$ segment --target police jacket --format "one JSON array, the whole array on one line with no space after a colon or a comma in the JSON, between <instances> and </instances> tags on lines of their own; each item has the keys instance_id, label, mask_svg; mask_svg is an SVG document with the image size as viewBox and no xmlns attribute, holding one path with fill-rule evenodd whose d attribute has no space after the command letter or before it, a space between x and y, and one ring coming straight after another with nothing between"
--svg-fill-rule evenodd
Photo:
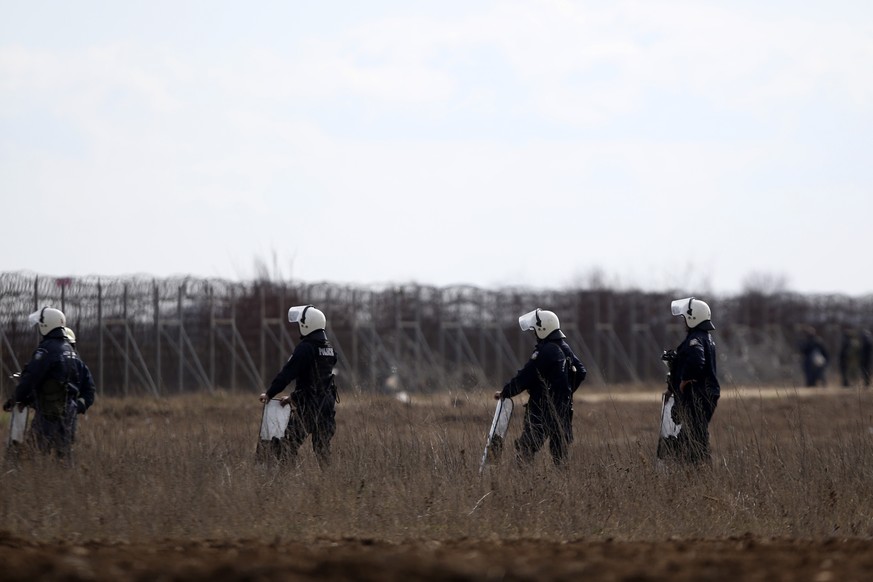
<instances>
[{"instance_id":1,"label":"police jacket","mask_svg":"<svg viewBox=\"0 0 873 582\"><path fill-rule=\"evenodd\" d=\"M671 379L674 390L678 390L679 384L687 380L692 382L691 388L698 390L703 390L709 395L716 398L720 395L720 387L717 377L716 348L709 331L693 328L688 333L685 339L676 349L676 358L671 367Z\"/></svg>"},{"instance_id":2,"label":"police jacket","mask_svg":"<svg viewBox=\"0 0 873 582\"><path fill-rule=\"evenodd\" d=\"M328 341L324 330L316 330L303 337L286 363L274 379L266 393L268 397L272 398L284 390L292 381L296 381L293 400L298 403L302 401L324 401L327 394L336 399L336 391L333 379L333 370L337 363L337 358L333 347Z\"/></svg>"},{"instance_id":3,"label":"police jacket","mask_svg":"<svg viewBox=\"0 0 873 582\"><path fill-rule=\"evenodd\" d=\"M818 354L827 363L830 359L829 353L823 344L820 338L814 335L809 335L800 345L800 352L804 359L811 361Z\"/></svg>"},{"instance_id":4,"label":"police jacket","mask_svg":"<svg viewBox=\"0 0 873 582\"><path fill-rule=\"evenodd\" d=\"M61 328L56 328L45 335L22 372L21 377L15 392L15 401L27 404L36 404L43 414L56 417L64 407L65 402L82 398L85 408L91 405L94 399L94 386L90 372L66 339Z\"/></svg>"},{"instance_id":5,"label":"police jacket","mask_svg":"<svg viewBox=\"0 0 873 582\"><path fill-rule=\"evenodd\" d=\"M565 340L561 337L559 344L568 362L568 376L571 392L575 393L579 386L585 379L587 375L587 370L582 362L572 350Z\"/></svg>"},{"instance_id":6,"label":"police jacket","mask_svg":"<svg viewBox=\"0 0 873 582\"><path fill-rule=\"evenodd\" d=\"M529 360L505 386L500 395L505 398L516 396L526 389L530 395L530 402L536 406L543 403L545 398L550 397L557 404L571 404L572 394L584 379L587 373L581 361L577 358L563 338L563 334L558 330L538 342Z\"/></svg>"},{"instance_id":7,"label":"police jacket","mask_svg":"<svg viewBox=\"0 0 873 582\"><path fill-rule=\"evenodd\" d=\"M77 355L75 361L78 371L78 380L77 384L78 392L78 399L81 403L78 412L82 413L93 405L95 399L96 389L95 383L88 367L78 356L78 351L74 350Z\"/></svg>"}]
</instances>

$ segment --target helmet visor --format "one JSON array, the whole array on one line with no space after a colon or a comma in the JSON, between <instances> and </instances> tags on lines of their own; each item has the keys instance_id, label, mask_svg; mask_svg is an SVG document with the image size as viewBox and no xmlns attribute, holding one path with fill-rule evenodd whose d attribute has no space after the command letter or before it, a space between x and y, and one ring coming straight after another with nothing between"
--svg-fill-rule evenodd
<instances>
[{"instance_id":1,"label":"helmet visor","mask_svg":"<svg viewBox=\"0 0 873 582\"><path fill-rule=\"evenodd\" d=\"M671 304L671 311L673 316L677 316L685 314L691 314L691 301L695 298L691 297L686 298L674 300Z\"/></svg>"},{"instance_id":2,"label":"helmet visor","mask_svg":"<svg viewBox=\"0 0 873 582\"><path fill-rule=\"evenodd\" d=\"M43 311L44 310L40 309L28 315L28 326L34 326L40 323L40 319Z\"/></svg>"},{"instance_id":3,"label":"helmet visor","mask_svg":"<svg viewBox=\"0 0 873 582\"><path fill-rule=\"evenodd\" d=\"M290 323L296 323L301 322L305 323L306 310L313 306L311 305L303 305L290 308L288 312L288 319Z\"/></svg>"},{"instance_id":4,"label":"helmet visor","mask_svg":"<svg viewBox=\"0 0 873 582\"><path fill-rule=\"evenodd\" d=\"M523 331L535 330L538 323L541 323L538 312L540 311L537 309L520 316L518 321L521 329Z\"/></svg>"}]
</instances>

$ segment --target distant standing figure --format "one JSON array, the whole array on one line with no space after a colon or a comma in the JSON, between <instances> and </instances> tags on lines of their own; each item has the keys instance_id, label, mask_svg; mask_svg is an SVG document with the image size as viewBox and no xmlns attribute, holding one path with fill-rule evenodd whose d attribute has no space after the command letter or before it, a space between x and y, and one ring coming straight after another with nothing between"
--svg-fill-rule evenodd
<instances>
[{"instance_id":1,"label":"distant standing figure","mask_svg":"<svg viewBox=\"0 0 873 582\"><path fill-rule=\"evenodd\" d=\"M686 325L687 334L685 339L675 350L670 369L670 386L675 402L672 409L673 421L682 427L671 447L659 448L658 454L660 458L672 457L692 464L710 463L711 459L708 427L720 398L720 386L717 378L716 347L710 333L714 328L711 319L711 309L704 301L691 297L672 301L671 306L672 316L682 316Z\"/></svg>"},{"instance_id":2,"label":"distant standing figure","mask_svg":"<svg viewBox=\"0 0 873 582\"><path fill-rule=\"evenodd\" d=\"M515 443L518 459L522 462L531 462L547 438L554 465L561 465L567 460L568 446L572 441L573 394L587 375L585 367L566 342L557 315L550 311L537 309L519 317L519 325L523 331L534 330L538 341L530 359L502 389L494 394L494 399L509 398L528 390L529 398L525 411L522 433Z\"/></svg>"},{"instance_id":3,"label":"distant standing figure","mask_svg":"<svg viewBox=\"0 0 873 582\"><path fill-rule=\"evenodd\" d=\"M851 327L846 327L843 332L839 356L839 362L841 378L843 387L847 388L855 384L858 380L861 369L861 337L857 330Z\"/></svg>"},{"instance_id":4,"label":"distant standing figure","mask_svg":"<svg viewBox=\"0 0 873 582\"><path fill-rule=\"evenodd\" d=\"M294 405L280 455L294 460L307 435L312 435L312 446L319 463L323 468L330 464L330 442L336 431L335 404L339 400L334 379L334 369L337 363L335 352L326 335L326 319L324 313L310 305L291 307L288 313L289 323L298 323L301 340L294 350L293 354L275 377L267 391L260 395L260 401L264 403L284 390L292 381L296 381L295 389L290 395L282 399L282 405Z\"/></svg>"},{"instance_id":5,"label":"distant standing figure","mask_svg":"<svg viewBox=\"0 0 873 582\"><path fill-rule=\"evenodd\" d=\"M77 414L84 413L93 401L94 391L90 373L67 338L65 315L59 310L47 306L29 316L30 323L37 325L42 338L30 361L25 365L15 392L15 396L4 404L4 409L9 410L16 405L33 405L36 411L31 427L31 433L38 450L47 454L55 454L58 458L70 459Z\"/></svg>"},{"instance_id":6,"label":"distant standing figure","mask_svg":"<svg viewBox=\"0 0 873 582\"><path fill-rule=\"evenodd\" d=\"M72 419L71 434L71 442L75 442L76 433L78 421L78 414L84 414L94 404L96 393L96 389L94 381L89 369L80 358L76 358L79 379L78 386L78 398L76 399L77 415ZM76 335L72 329L68 327L64 327L64 335L68 342L78 354Z\"/></svg>"},{"instance_id":7,"label":"distant standing figure","mask_svg":"<svg viewBox=\"0 0 873 582\"><path fill-rule=\"evenodd\" d=\"M802 359L802 368L807 388L826 384L825 373L829 359L829 355L822 340L818 335L814 327L808 326L804 332L804 337L800 344L800 351Z\"/></svg>"},{"instance_id":8,"label":"distant standing figure","mask_svg":"<svg viewBox=\"0 0 873 582\"><path fill-rule=\"evenodd\" d=\"M873 334L871 334L870 330L863 330L861 333L861 351L860 355L861 371L865 388L871 386L871 365L873 365Z\"/></svg>"}]
</instances>

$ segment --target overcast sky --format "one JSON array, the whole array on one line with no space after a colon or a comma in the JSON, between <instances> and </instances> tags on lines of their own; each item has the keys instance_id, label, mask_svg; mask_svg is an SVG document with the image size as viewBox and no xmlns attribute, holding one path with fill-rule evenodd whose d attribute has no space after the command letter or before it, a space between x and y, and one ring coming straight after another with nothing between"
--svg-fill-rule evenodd
<instances>
[{"instance_id":1,"label":"overcast sky","mask_svg":"<svg viewBox=\"0 0 873 582\"><path fill-rule=\"evenodd\" d=\"M873 293L873 1L645 1L233 2L0 0L0 271L26 270L53 275L188 274L246 280L259 260L284 277L313 282L559 287L590 283L594 272L623 287L733 293L752 281L769 281L799 292Z\"/></svg>"}]
</instances>

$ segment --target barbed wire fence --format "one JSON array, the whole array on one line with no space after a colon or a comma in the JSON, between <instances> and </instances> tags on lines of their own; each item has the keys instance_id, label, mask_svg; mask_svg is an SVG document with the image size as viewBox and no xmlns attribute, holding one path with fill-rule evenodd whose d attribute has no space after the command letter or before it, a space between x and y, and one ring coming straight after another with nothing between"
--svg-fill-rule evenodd
<instances>
[{"instance_id":1,"label":"barbed wire fence","mask_svg":"<svg viewBox=\"0 0 873 582\"><path fill-rule=\"evenodd\" d=\"M685 334L680 320L670 317L669 301L683 294L595 289L557 290L506 289L490 290L462 286L441 288L419 285L397 285L378 288L262 279L246 282L190 278L103 277L65 278L15 272L0 274L0 392L7 395L13 386L8 376L22 369L38 342L37 332L27 324L27 315L46 304L62 309L77 335L79 352L91 369L101 394L162 396L189 392L262 391L292 352L298 337L285 317L289 306L314 303L327 314L329 336L340 354L339 381L344 390L382 391L389 376L402 389L413 393L443 390L469 391L483 386L500 387L528 359L533 347L533 337L518 330L517 316L538 307L556 311L570 343L589 368L589 382L604 386L625 383L662 385L665 370L659 359L662 350L677 346ZM705 297L713 308L721 378L725 383L802 385L797 345L802 327L813 325L835 353L844 327L873 328L873 297L818 296L750 291L734 297Z\"/></svg>"}]
</instances>

